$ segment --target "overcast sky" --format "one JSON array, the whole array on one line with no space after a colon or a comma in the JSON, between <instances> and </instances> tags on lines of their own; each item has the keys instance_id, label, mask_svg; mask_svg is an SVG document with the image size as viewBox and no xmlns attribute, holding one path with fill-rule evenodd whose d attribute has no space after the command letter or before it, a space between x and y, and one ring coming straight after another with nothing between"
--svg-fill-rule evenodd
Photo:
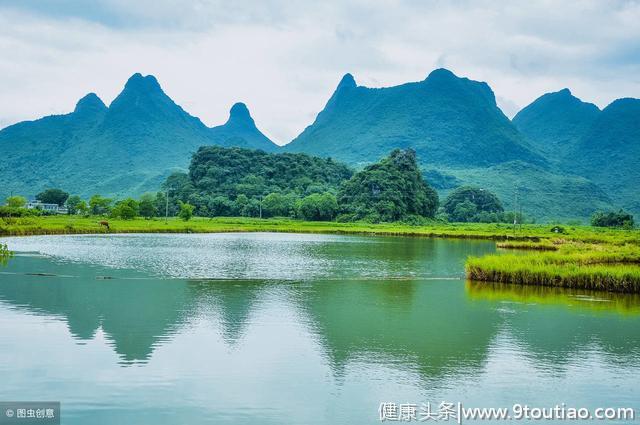
<instances>
[{"instance_id":1,"label":"overcast sky","mask_svg":"<svg viewBox=\"0 0 640 425\"><path fill-rule=\"evenodd\" d=\"M108 105L119 92L129 76L136 72L156 75L166 93L190 113L211 126L226 122L230 106L237 101L246 102L259 128L279 144L287 143L311 123L328 99L344 73L351 72L360 86L383 87L424 79L434 68L444 67L461 76L490 83L504 112L510 116L543 93L569 87L575 95L602 108L618 97L640 97L640 1L536 1L402 1L398 0L324 1L263 0L234 2L226 0L0 0L0 127L46 115L70 112L78 99L88 92L96 92Z\"/></svg>"}]
</instances>

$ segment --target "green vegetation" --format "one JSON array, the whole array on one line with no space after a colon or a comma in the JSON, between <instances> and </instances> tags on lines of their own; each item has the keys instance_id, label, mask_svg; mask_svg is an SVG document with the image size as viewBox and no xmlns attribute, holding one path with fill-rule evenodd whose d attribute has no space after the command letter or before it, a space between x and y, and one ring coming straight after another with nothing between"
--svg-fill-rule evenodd
<instances>
[{"instance_id":1,"label":"green vegetation","mask_svg":"<svg viewBox=\"0 0 640 425\"><path fill-rule=\"evenodd\" d=\"M111 204L113 203L113 199L105 198L99 195L93 195L89 201L89 206L91 214L96 215L101 215L108 214L111 208Z\"/></svg>"},{"instance_id":2,"label":"green vegetation","mask_svg":"<svg viewBox=\"0 0 640 425\"><path fill-rule=\"evenodd\" d=\"M154 194L146 193L141 196L138 206L139 206L139 215L145 218L149 219L158 216L158 198Z\"/></svg>"},{"instance_id":3,"label":"green vegetation","mask_svg":"<svg viewBox=\"0 0 640 425\"><path fill-rule=\"evenodd\" d=\"M113 208L110 212L110 216L114 218L119 218L125 220L131 220L135 218L139 215L139 205L137 201L131 198L128 198L117 202Z\"/></svg>"},{"instance_id":4,"label":"green vegetation","mask_svg":"<svg viewBox=\"0 0 640 425\"><path fill-rule=\"evenodd\" d=\"M640 197L638 191L638 182L640 182L640 121L640 99L625 98L614 101L601 112L589 130L566 158L563 165L575 169L575 173L586 177L602 188L613 200L615 204L635 214L640 214Z\"/></svg>"},{"instance_id":5,"label":"green vegetation","mask_svg":"<svg viewBox=\"0 0 640 425\"><path fill-rule=\"evenodd\" d=\"M598 212L593 215L591 221L592 226L603 227L610 227L633 228L634 224L634 219L632 215L621 210L617 212Z\"/></svg>"},{"instance_id":6,"label":"green vegetation","mask_svg":"<svg viewBox=\"0 0 640 425\"><path fill-rule=\"evenodd\" d=\"M479 258L471 256L466 263L467 275L471 280L530 285L554 286L618 292L640 292L640 243L635 240L628 243L593 243L573 242L563 244L557 252L541 253L532 253L525 255L490 255Z\"/></svg>"},{"instance_id":7,"label":"green vegetation","mask_svg":"<svg viewBox=\"0 0 640 425\"><path fill-rule=\"evenodd\" d=\"M418 168L415 152L411 149L403 150L395 149L389 156L378 163L368 166L362 171L357 173L348 181L341 186L338 195L338 203L342 212L341 221L349 221L364 220L372 222L392 222L405 220L413 216L433 218L438 207L438 194L424 180Z\"/></svg>"},{"instance_id":8,"label":"green vegetation","mask_svg":"<svg viewBox=\"0 0 640 425\"><path fill-rule=\"evenodd\" d=\"M536 148L544 153L549 160L556 163L562 161L588 131L598 117L600 110L593 104L584 102L572 95L569 89L566 88L557 92L549 93L543 95L517 113L512 122L528 139Z\"/></svg>"},{"instance_id":9,"label":"green vegetation","mask_svg":"<svg viewBox=\"0 0 640 425\"><path fill-rule=\"evenodd\" d=\"M244 103L237 103L232 106L228 121L223 125L211 128L210 134L213 142L221 146L233 146L254 149L259 149L268 152L275 152L279 147L269 139L257 128L253 119L247 107Z\"/></svg>"},{"instance_id":10,"label":"green vegetation","mask_svg":"<svg viewBox=\"0 0 640 425\"><path fill-rule=\"evenodd\" d=\"M304 154L269 154L264 152L238 148L201 147L193 157L188 174L174 173L168 177L163 186L169 193L172 216L176 214L178 201L188 203L194 206L194 213L199 216L228 216L269 217L280 216L305 218L309 220L331 220L336 216L335 193L341 183L351 177L352 171L347 167L330 159L315 158Z\"/></svg>"},{"instance_id":11,"label":"green vegetation","mask_svg":"<svg viewBox=\"0 0 640 425\"><path fill-rule=\"evenodd\" d=\"M155 77L135 74L126 82L123 90L108 107L93 92L79 100L73 112L19 123L0 130L0 144L3 156L0 165L0 199L13 192L31 195L55 182L83 198L99 193L111 197L138 196L146 192L155 191L171 172L186 168L191 154L201 146L219 144L267 149L273 149L274 145L256 129L250 117L232 113L246 119L230 119L229 123L214 130L206 126L197 118L190 115L165 94ZM87 158L99 158L98 163Z\"/></svg>"},{"instance_id":12,"label":"green vegetation","mask_svg":"<svg viewBox=\"0 0 640 425\"><path fill-rule=\"evenodd\" d=\"M300 215L303 219L311 221L330 221L334 219L338 211L338 206L335 195L327 192L322 194L314 193L298 201L296 205Z\"/></svg>"},{"instance_id":13,"label":"green vegetation","mask_svg":"<svg viewBox=\"0 0 640 425\"><path fill-rule=\"evenodd\" d=\"M8 248L6 244L0 244L0 265L5 265L8 260L11 257L12 253Z\"/></svg>"},{"instance_id":14,"label":"green vegetation","mask_svg":"<svg viewBox=\"0 0 640 425\"><path fill-rule=\"evenodd\" d=\"M443 209L450 221L459 222L506 222L513 221L511 217L505 217L502 204L496 195L489 191L484 189L468 186L461 186L451 192L447 197L443 205Z\"/></svg>"},{"instance_id":15,"label":"green vegetation","mask_svg":"<svg viewBox=\"0 0 640 425\"><path fill-rule=\"evenodd\" d=\"M35 196L37 200L43 203L56 204L59 206L63 206L69 197L69 193L63 191L63 190L56 188L51 188L45 190Z\"/></svg>"},{"instance_id":16,"label":"green vegetation","mask_svg":"<svg viewBox=\"0 0 640 425\"><path fill-rule=\"evenodd\" d=\"M376 224L361 222L346 223L338 222L317 222L278 218L263 219L243 217L220 217L212 218L194 217L188 223L176 217L169 217L167 224L163 218L123 220L109 217L110 231L99 224L105 218L101 216L80 216L59 215L55 216L41 216L7 219L0 219L0 236L95 233L194 233L243 232L264 232L321 233L389 235L485 239L501 241L542 241L558 237L548 225L525 224L515 234L512 226L499 223L445 223L436 221L426 222L418 226L400 223L384 223ZM586 243L619 245L630 244L640 245L640 231L605 228L594 228L587 226L567 227L562 239L566 241L582 241Z\"/></svg>"},{"instance_id":17,"label":"green vegetation","mask_svg":"<svg viewBox=\"0 0 640 425\"><path fill-rule=\"evenodd\" d=\"M193 216L194 206L187 203L184 203L180 201L179 206L179 210L178 217L185 221L185 222L190 220Z\"/></svg>"},{"instance_id":18,"label":"green vegetation","mask_svg":"<svg viewBox=\"0 0 640 425\"><path fill-rule=\"evenodd\" d=\"M23 208L26 206L27 202L26 198L25 198L21 196L11 196L6 199L6 206L10 208Z\"/></svg>"},{"instance_id":19,"label":"green vegetation","mask_svg":"<svg viewBox=\"0 0 640 425\"><path fill-rule=\"evenodd\" d=\"M494 94L487 84L458 77L446 69L436 69L423 81L384 88L370 88L358 86L350 74L345 75L324 108L318 115L314 123L283 149L293 152L304 152L315 155L335 158L358 166L377 161L396 148L409 147L415 150L423 165L430 164L437 166L487 166L514 160L523 160L541 164L545 162L540 156L528 148L524 138L497 107Z\"/></svg>"},{"instance_id":20,"label":"green vegetation","mask_svg":"<svg viewBox=\"0 0 640 425\"><path fill-rule=\"evenodd\" d=\"M500 242L496 244L497 247L503 249L525 250L544 251L555 251L559 249L559 244L546 240L540 241L512 241Z\"/></svg>"}]
</instances>

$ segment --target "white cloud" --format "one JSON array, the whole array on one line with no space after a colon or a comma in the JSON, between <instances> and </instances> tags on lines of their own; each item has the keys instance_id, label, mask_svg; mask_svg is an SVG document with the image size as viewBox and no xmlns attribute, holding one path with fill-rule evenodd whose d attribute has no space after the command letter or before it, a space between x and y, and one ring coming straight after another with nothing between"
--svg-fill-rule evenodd
<instances>
[{"instance_id":1,"label":"white cloud","mask_svg":"<svg viewBox=\"0 0 640 425\"><path fill-rule=\"evenodd\" d=\"M94 90L108 103L118 94L127 78L135 72L156 75L166 92L179 104L211 126L226 121L229 107L238 100L247 103L259 127L281 144L296 136L324 105L344 72L353 72L359 85L386 86L424 79L433 68L444 66L462 76L489 82L508 116L543 93L569 87L575 95L604 107L618 96L640 97L640 25L640 3L636 1L534 1L524 2L466 1L292 2L277 1L227 2L209 0L179 1L150 1L100 0L89 7L81 0L0 0L0 125L71 110L79 97Z\"/></svg>"}]
</instances>

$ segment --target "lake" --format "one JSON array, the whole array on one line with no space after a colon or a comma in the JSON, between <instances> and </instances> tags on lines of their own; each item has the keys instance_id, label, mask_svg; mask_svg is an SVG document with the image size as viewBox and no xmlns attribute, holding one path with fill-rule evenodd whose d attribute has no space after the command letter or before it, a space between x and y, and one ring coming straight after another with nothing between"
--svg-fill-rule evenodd
<instances>
[{"instance_id":1,"label":"lake","mask_svg":"<svg viewBox=\"0 0 640 425\"><path fill-rule=\"evenodd\" d=\"M509 407L516 403L547 408L563 403L575 407L640 407L640 296L465 282L463 265L467 256L496 252L494 242L443 239L254 233L248 234L63 236L46 236L0 239L17 253L0 270L0 400L61 400L64 425L133 424L380 424L380 403L439 405L443 401L474 407Z\"/></svg>"}]
</instances>

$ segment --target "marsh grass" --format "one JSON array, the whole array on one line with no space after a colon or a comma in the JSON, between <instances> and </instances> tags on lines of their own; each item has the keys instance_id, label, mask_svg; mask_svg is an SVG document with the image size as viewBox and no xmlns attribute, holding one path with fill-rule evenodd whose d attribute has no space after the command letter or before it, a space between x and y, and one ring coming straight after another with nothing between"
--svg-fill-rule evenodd
<instances>
[{"instance_id":1,"label":"marsh grass","mask_svg":"<svg viewBox=\"0 0 640 425\"><path fill-rule=\"evenodd\" d=\"M209 218L196 217L186 222L176 218L171 218L165 223L164 219L159 218L148 220L142 218L131 220L108 219L110 226L109 230L99 224L105 217L43 216L13 219L9 222L0 219L0 236L14 236L64 234L124 233L211 233L234 232L279 232L302 233L366 234L481 239L487 239L499 241L524 241L532 243L542 243L558 236L551 231L551 225L524 225L515 234L511 225L498 223L446 223L435 221L426 225L414 226L397 223L372 224L364 222L347 223L302 221L283 218L272 218L268 219L223 217ZM577 226L568 228L562 238L567 241L578 241L619 245L634 243L640 246L640 231L634 230L628 231Z\"/></svg>"},{"instance_id":2,"label":"marsh grass","mask_svg":"<svg viewBox=\"0 0 640 425\"><path fill-rule=\"evenodd\" d=\"M0 265L4 265L12 255L12 252L7 248L9 247L5 244L1 244L0 242Z\"/></svg>"},{"instance_id":3,"label":"marsh grass","mask_svg":"<svg viewBox=\"0 0 640 425\"><path fill-rule=\"evenodd\" d=\"M469 279L479 281L574 288L620 292L640 293L640 248L634 244L619 246L613 245L573 243L566 246L556 252L533 252L526 255L490 255L482 257L471 257L466 260L466 271Z\"/></svg>"},{"instance_id":4,"label":"marsh grass","mask_svg":"<svg viewBox=\"0 0 640 425\"><path fill-rule=\"evenodd\" d=\"M497 247L503 249L527 250L542 251L555 251L559 249L558 244L555 244L551 241L546 240L542 240L538 242L526 241L512 241L500 242L496 244Z\"/></svg>"}]
</instances>

